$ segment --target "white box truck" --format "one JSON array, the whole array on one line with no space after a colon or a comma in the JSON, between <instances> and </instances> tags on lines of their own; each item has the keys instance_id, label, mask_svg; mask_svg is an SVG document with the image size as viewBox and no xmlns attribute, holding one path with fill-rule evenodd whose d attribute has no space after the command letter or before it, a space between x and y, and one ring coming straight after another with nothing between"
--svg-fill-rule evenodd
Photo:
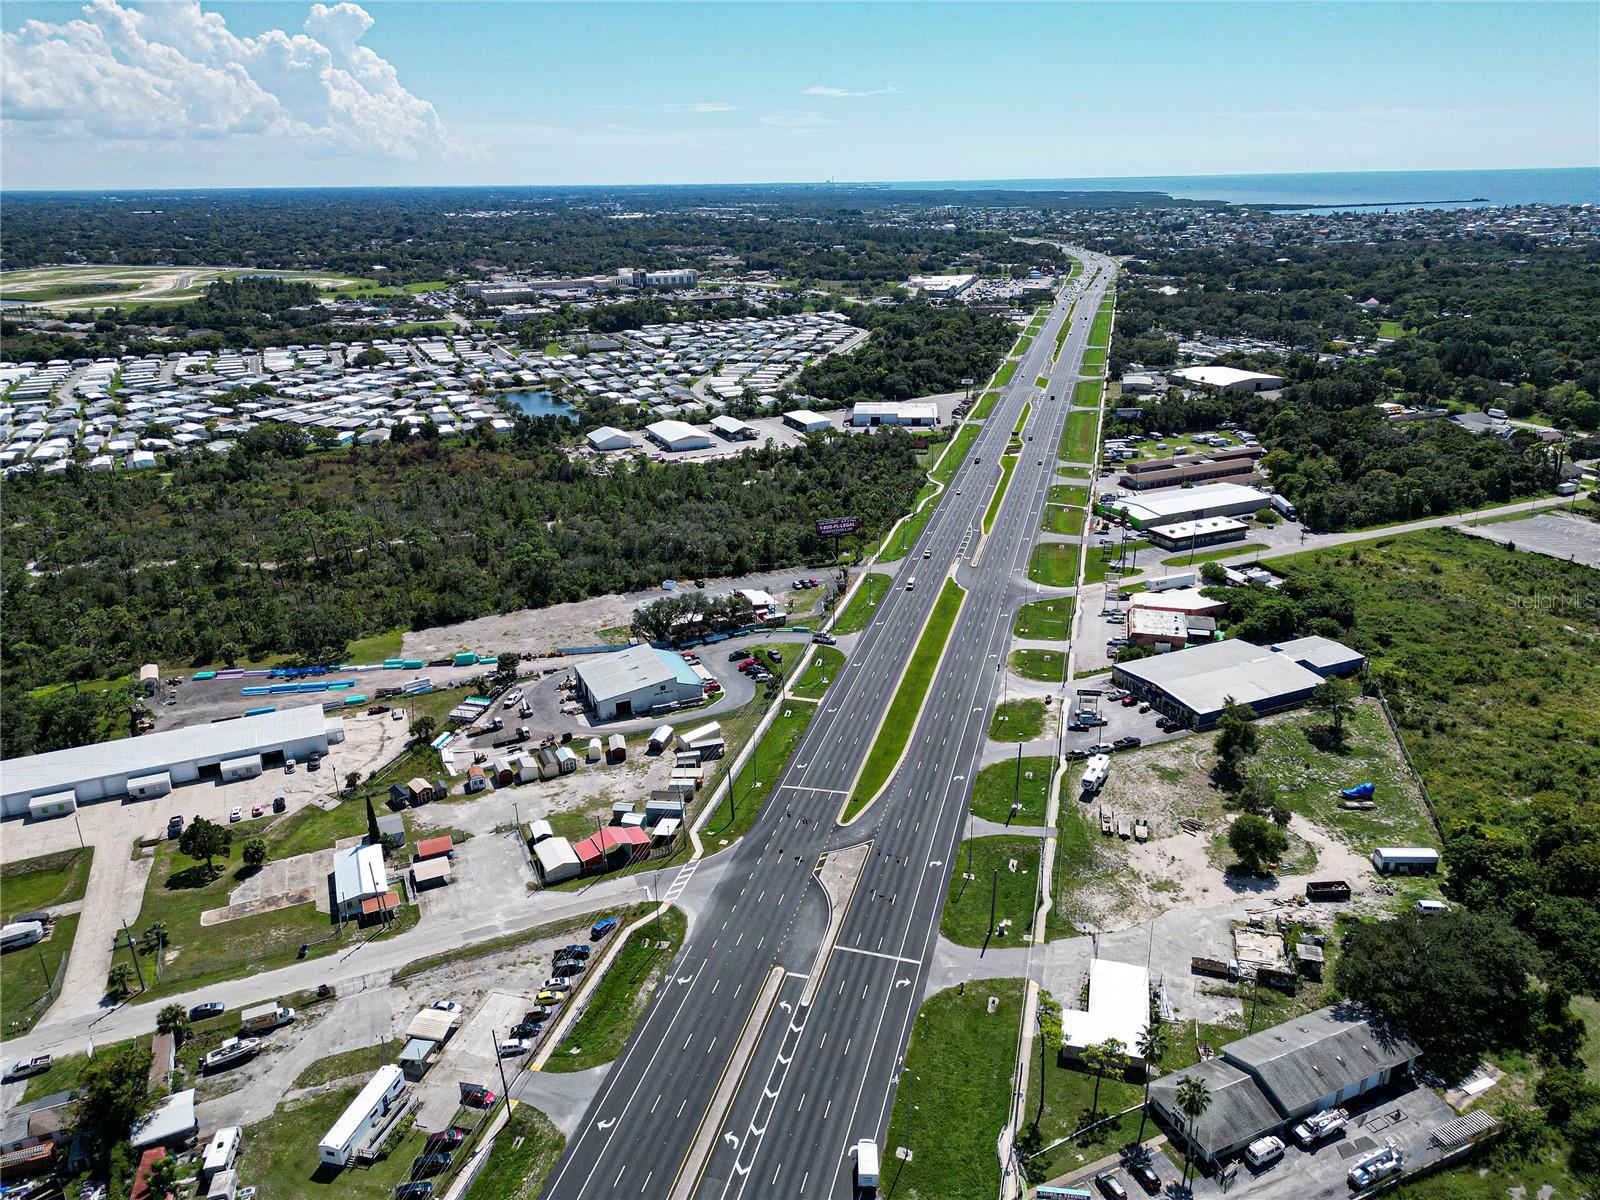
<instances>
[{"instance_id":1,"label":"white box truck","mask_svg":"<svg viewBox=\"0 0 1600 1200\"><path fill-rule=\"evenodd\" d=\"M879 1186L880 1166L879 1150L875 1141L863 1138L856 1146L856 1181L859 1188L875 1190Z\"/></svg>"},{"instance_id":2,"label":"white box truck","mask_svg":"<svg viewBox=\"0 0 1600 1200\"><path fill-rule=\"evenodd\" d=\"M293 1022L296 1018L295 1009L282 1006L274 1001L267 1004L245 1010L241 1015L241 1024L246 1033L259 1033L268 1032L284 1024Z\"/></svg>"}]
</instances>

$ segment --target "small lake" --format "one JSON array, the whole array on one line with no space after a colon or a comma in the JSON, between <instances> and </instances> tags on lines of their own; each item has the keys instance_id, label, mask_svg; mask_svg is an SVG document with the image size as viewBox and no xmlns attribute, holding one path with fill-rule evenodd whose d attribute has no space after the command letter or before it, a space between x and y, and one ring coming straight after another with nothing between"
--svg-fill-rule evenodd
<instances>
[{"instance_id":1,"label":"small lake","mask_svg":"<svg viewBox=\"0 0 1600 1200\"><path fill-rule=\"evenodd\" d=\"M542 390L516 391L499 393L497 398L519 411L531 417L556 416L571 420L577 420L577 412L572 405L556 397L550 392Z\"/></svg>"}]
</instances>

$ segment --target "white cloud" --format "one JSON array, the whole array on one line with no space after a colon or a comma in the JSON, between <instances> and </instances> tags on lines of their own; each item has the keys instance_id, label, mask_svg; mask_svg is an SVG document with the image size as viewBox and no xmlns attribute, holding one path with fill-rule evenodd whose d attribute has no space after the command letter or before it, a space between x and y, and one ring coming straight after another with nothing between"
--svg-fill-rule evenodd
<instances>
[{"instance_id":1,"label":"white cloud","mask_svg":"<svg viewBox=\"0 0 1600 1200\"><path fill-rule=\"evenodd\" d=\"M865 97L878 95L897 94L899 90L892 86L866 90L851 90L835 87L818 85L806 88L802 94L836 99Z\"/></svg>"},{"instance_id":2,"label":"white cloud","mask_svg":"<svg viewBox=\"0 0 1600 1200\"><path fill-rule=\"evenodd\" d=\"M838 124L836 120L812 111L788 111L759 117L761 123L798 132L807 132Z\"/></svg>"},{"instance_id":3,"label":"white cloud","mask_svg":"<svg viewBox=\"0 0 1600 1200\"><path fill-rule=\"evenodd\" d=\"M684 112L702 114L732 112L739 111L737 106L723 102L697 102L695 103L668 103L661 106L662 111L671 112Z\"/></svg>"},{"instance_id":4,"label":"white cloud","mask_svg":"<svg viewBox=\"0 0 1600 1200\"><path fill-rule=\"evenodd\" d=\"M251 38L233 35L220 14L203 12L197 0L162 0L139 9L111 0L93 0L78 18L55 24L30 19L14 32L0 35L0 104L6 131L66 143L158 144L167 149L186 139L246 141L260 148L409 161L443 146L444 128L432 104L408 92L389 63L359 42L374 19L355 3L314 4L299 34L271 29Z\"/></svg>"}]
</instances>

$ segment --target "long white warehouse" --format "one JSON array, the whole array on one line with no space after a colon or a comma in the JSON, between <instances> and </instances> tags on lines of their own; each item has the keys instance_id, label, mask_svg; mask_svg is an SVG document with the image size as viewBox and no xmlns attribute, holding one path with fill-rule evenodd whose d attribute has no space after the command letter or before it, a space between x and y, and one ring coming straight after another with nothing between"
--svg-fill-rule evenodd
<instances>
[{"instance_id":1,"label":"long white warehouse","mask_svg":"<svg viewBox=\"0 0 1600 1200\"><path fill-rule=\"evenodd\" d=\"M274 712L0 761L0 803L4 817L65 814L78 804L130 796L141 799L166 795L174 786L208 779L245 778L294 758L327 753L330 745L344 741L343 718L325 715L319 703Z\"/></svg>"}]
</instances>

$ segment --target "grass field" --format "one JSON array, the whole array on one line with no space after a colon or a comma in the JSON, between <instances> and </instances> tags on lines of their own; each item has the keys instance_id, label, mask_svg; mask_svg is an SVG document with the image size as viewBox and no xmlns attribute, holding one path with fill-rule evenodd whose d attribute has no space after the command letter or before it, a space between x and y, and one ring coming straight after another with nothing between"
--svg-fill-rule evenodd
<instances>
[{"instance_id":1,"label":"grass field","mask_svg":"<svg viewBox=\"0 0 1600 1200\"><path fill-rule=\"evenodd\" d=\"M728 815L729 804L726 795L703 829L707 840L731 841L748 830L817 711L817 704L786 699L779 702L782 706L758 744L748 763L731 783L733 818Z\"/></svg>"},{"instance_id":2,"label":"grass field","mask_svg":"<svg viewBox=\"0 0 1600 1200\"><path fill-rule=\"evenodd\" d=\"M1022 825L1041 825L1045 818L1049 785L1053 764L1050 758L1042 756L1031 756L992 764L980 771L974 782L970 809L980 818L1005 823L1009 817L1012 823ZM1021 806L1015 816L1010 815L1014 796Z\"/></svg>"},{"instance_id":3,"label":"grass field","mask_svg":"<svg viewBox=\"0 0 1600 1200\"><path fill-rule=\"evenodd\" d=\"M889 588L891 579L889 575L875 572L867 575L832 628L833 633L840 636L861 631L870 623L878 604Z\"/></svg>"},{"instance_id":4,"label":"grass field","mask_svg":"<svg viewBox=\"0 0 1600 1200\"><path fill-rule=\"evenodd\" d=\"M1069 413L1061 444L1059 456L1063 461L1088 464L1093 462L1096 450L1095 443L1098 414L1092 411L1076 410Z\"/></svg>"},{"instance_id":5,"label":"grass field","mask_svg":"<svg viewBox=\"0 0 1600 1200\"><path fill-rule=\"evenodd\" d=\"M1389 339L1398 339L1410 336L1410 331L1405 328L1401 322L1392 320L1383 320L1378 323L1378 337Z\"/></svg>"},{"instance_id":6,"label":"grass field","mask_svg":"<svg viewBox=\"0 0 1600 1200\"><path fill-rule=\"evenodd\" d=\"M1114 300L1108 297L1102 304L1092 324L1088 346L1104 348L1109 345L1114 307Z\"/></svg>"},{"instance_id":7,"label":"grass field","mask_svg":"<svg viewBox=\"0 0 1600 1200\"><path fill-rule=\"evenodd\" d=\"M1084 528L1086 513L1084 509L1057 505L1046 505L1041 515L1041 530L1066 535L1080 534Z\"/></svg>"},{"instance_id":8,"label":"grass field","mask_svg":"<svg viewBox=\"0 0 1600 1200\"><path fill-rule=\"evenodd\" d=\"M351 664L360 665L382 662L400 655L402 647L403 631L396 630L387 633L379 634L350 643L345 654L344 661Z\"/></svg>"},{"instance_id":9,"label":"grass field","mask_svg":"<svg viewBox=\"0 0 1600 1200\"><path fill-rule=\"evenodd\" d=\"M1052 650L1032 649L1016 650L1011 656L1011 668L1024 678L1048 682L1058 682L1062 680L1066 657L1064 652Z\"/></svg>"},{"instance_id":10,"label":"grass field","mask_svg":"<svg viewBox=\"0 0 1600 1200\"><path fill-rule=\"evenodd\" d=\"M1004 978L940 992L924 1002L914 1024L885 1141L880 1195L923 1200L987 1200L997 1194L1001 1183L995 1142L1006 1122L1024 986L1021 980ZM896 1154L901 1146L912 1151L909 1163ZM989 997L999 1000L994 1013L988 1012Z\"/></svg>"},{"instance_id":11,"label":"grass field","mask_svg":"<svg viewBox=\"0 0 1600 1200\"><path fill-rule=\"evenodd\" d=\"M59 852L30 859L14 861L0 866L0 901L7 923L18 914L46 909L83 899L95 851L91 847Z\"/></svg>"},{"instance_id":12,"label":"grass field","mask_svg":"<svg viewBox=\"0 0 1600 1200\"><path fill-rule=\"evenodd\" d=\"M1052 504L1079 506L1087 505L1089 497L1087 485L1073 484L1059 484L1051 487L1049 491L1048 502Z\"/></svg>"},{"instance_id":13,"label":"grass field","mask_svg":"<svg viewBox=\"0 0 1600 1200\"><path fill-rule=\"evenodd\" d=\"M1104 384L1098 380L1080 380L1074 387L1073 400L1074 407L1100 408Z\"/></svg>"},{"instance_id":14,"label":"grass field","mask_svg":"<svg viewBox=\"0 0 1600 1200\"><path fill-rule=\"evenodd\" d=\"M1082 373L1096 375L1102 374L1106 366L1107 352L1105 348L1090 347L1085 350L1080 368Z\"/></svg>"},{"instance_id":15,"label":"grass field","mask_svg":"<svg viewBox=\"0 0 1600 1200\"><path fill-rule=\"evenodd\" d=\"M1009 700L998 705L992 719L989 734L991 740L1006 742L1024 742L1034 740L1042 735L1047 711L1043 701L1035 699Z\"/></svg>"},{"instance_id":16,"label":"grass field","mask_svg":"<svg viewBox=\"0 0 1600 1200\"><path fill-rule=\"evenodd\" d=\"M1024 1112L1025 1138L1037 1130L1037 1142L1044 1146L1070 1134L1088 1124L1139 1103L1143 1096L1142 1087L1115 1075L1102 1079L1097 1090L1094 1077L1076 1062L1064 1062L1053 1056L1045 1063L1036 1053L1029 1068L1028 1097ZM1140 1117L1136 1111L1028 1160L1029 1177L1042 1180L1052 1178L1113 1152L1137 1135ZM1072 1007L1077 999L1057 997L1067 1007Z\"/></svg>"},{"instance_id":17,"label":"grass field","mask_svg":"<svg viewBox=\"0 0 1600 1200\"><path fill-rule=\"evenodd\" d=\"M1015 636L1043 640L1064 640L1069 635L1073 606L1073 597L1064 597L1056 599L1030 602L1021 606L1012 630Z\"/></svg>"},{"instance_id":18,"label":"grass field","mask_svg":"<svg viewBox=\"0 0 1600 1200\"><path fill-rule=\"evenodd\" d=\"M314 1087L340 1080L360 1077L363 1082L384 1064L396 1061L405 1043L400 1039L393 1039L322 1057L305 1068L295 1080L292 1087L299 1089ZM226 1030L217 1030L218 1039Z\"/></svg>"},{"instance_id":19,"label":"grass field","mask_svg":"<svg viewBox=\"0 0 1600 1200\"><path fill-rule=\"evenodd\" d=\"M1243 542L1205 549L1196 550L1192 554L1188 551L1159 560L1163 566L1176 567L1234 557L1264 550L1266 546L1260 543Z\"/></svg>"},{"instance_id":20,"label":"grass field","mask_svg":"<svg viewBox=\"0 0 1600 1200\"><path fill-rule=\"evenodd\" d=\"M846 819L853 817L867 805L887 781L908 741L965 594L953 580L947 579L904 673L846 808Z\"/></svg>"},{"instance_id":21,"label":"grass field","mask_svg":"<svg viewBox=\"0 0 1600 1200\"><path fill-rule=\"evenodd\" d=\"M957 852L956 870L951 879L941 923L944 936L963 946L982 947L990 929L991 898L993 894L996 931L990 945L997 947L1022 945L1031 927L1039 873L1040 841L1035 837L1005 835L964 840ZM974 878L969 880L963 877L970 870Z\"/></svg>"},{"instance_id":22,"label":"grass field","mask_svg":"<svg viewBox=\"0 0 1600 1200\"><path fill-rule=\"evenodd\" d=\"M51 1007L43 1002L54 981L65 974L64 965L73 944L80 918L77 913L56 918L48 940L7 954L4 986L0 988L0 1029L4 1029L7 1036L16 1036L36 1023Z\"/></svg>"},{"instance_id":23,"label":"grass field","mask_svg":"<svg viewBox=\"0 0 1600 1200\"><path fill-rule=\"evenodd\" d=\"M1076 584L1079 559L1079 545L1075 543L1038 543L1031 552L1028 577L1036 582L1052 586L1072 586Z\"/></svg>"},{"instance_id":24,"label":"grass field","mask_svg":"<svg viewBox=\"0 0 1600 1200\"><path fill-rule=\"evenodd\" d=\"M994 384L996 388L1003 388L1010 383L1018 365L1018 359L1009 359L1001 365L995 376Z\"/></svg>"},{"instance_id":25,"label":"grass field","mask_svg":"<svg viewBox=\"0 0 1600 1200\"><path fill-rule=\"evenodd\" d=\"M592 993L585 1010L544 1065L546 1072L578 1072L613 1061L633 1030L660 981L681 947L687 924L683 911L673 906L647 926L632 934Z\"/></svg>"},{"instance_id":26,"label":"grass field","mask_svg":"<svg viewBox=\"0 0 1600 1200\"><path fill-rule=\"evenodd\" d=\"M837 678L844 665L845 659L844 653L833 647L817 645L813 647L811 657L801 677L792 683L791 695L803 699L819 700L833 680Z\"/></svg>"},{"instance_id":27,"label":"grass field","mask_svg":"<svg viewBox=\"0 0 1600 1200\"><path fill-rule=\"evenodd\" d=\"M1000 458L1000 477L985 513L982 525L984 533L990 533L1002 503L1018 458L1017 454L1005 454Z\"/></svg>"},{"instance_id":28,"label":"grass field","mask_svg":"<svg viewBox=\"0 0 1600 1200\"><path fill-rule=\"evenodd\" d=\"M1119 553L1124 549L1120 546L1090 548L1085 567L1084 583L1101 582L1105 580L1109 569L1113 568L1119 563ZM1141 541L1128 541L1120 561L1126 564L1126 568L1131 571L1137 567L1136 554L1148 550L1148 543Z\"/></svg>"},{"instance_id":29,"label":"grass field","mask_svg":"<svg viewBox=\"0 0 1600 1200\"><path fill-rule=\"evenodd\" d=\"M209 284L221 280L265 273L251 268L202 266L81 265L33 268L0 272L0 297L63 311L106 307L110 304L129 306L187 301L198 297ZM271 275L291 281L303 280L325 286L346 284L350 281L317 272L273 270Z\"/></svg>"},{"instance_id":30,"label":"grass field","mask_svg":"<svg viewBox=\"0 0 1600 1200\"><path fill-rule=\"evenodd\" d=\"M999 398L1000 394L999 390L991 390L983 393L971 411L970 415L973 420L978 421L986 419L992 411Z\"/></svg>"},{"instance_id":31,"label":"grass field","mask_svg":"<svg viewBox=\"0 0 1600 1200\"><path fill-rule=\"evenodd\" d=\"M545 1114L527 1103L519 1102L514 1107L505 1126L498 1135L483 1169L466 1195L466 1200L536 1200L564 1148L565 1138Z\"/></svg>"},{"instance_id":32,"label":"grass field","mask_svg":"<svg viewBox=\"0 0 1600 1200\"><path fill-rule=\"evenodd\" d=\"M321 1164L315 1153L308 1153L354 1098L363 1083L354 1083L282 1105L269 1118L251 1125L238 1159L238 1173L257 1188L257 1200L309 1200L318 1196L346 1200L387 1200L397 1185L409 1179L413 1159L422 1152L427 1137L410 1125L391 1145L387 1154L368 1168L339 1170Z\"/></svg>"}]
</instances>

